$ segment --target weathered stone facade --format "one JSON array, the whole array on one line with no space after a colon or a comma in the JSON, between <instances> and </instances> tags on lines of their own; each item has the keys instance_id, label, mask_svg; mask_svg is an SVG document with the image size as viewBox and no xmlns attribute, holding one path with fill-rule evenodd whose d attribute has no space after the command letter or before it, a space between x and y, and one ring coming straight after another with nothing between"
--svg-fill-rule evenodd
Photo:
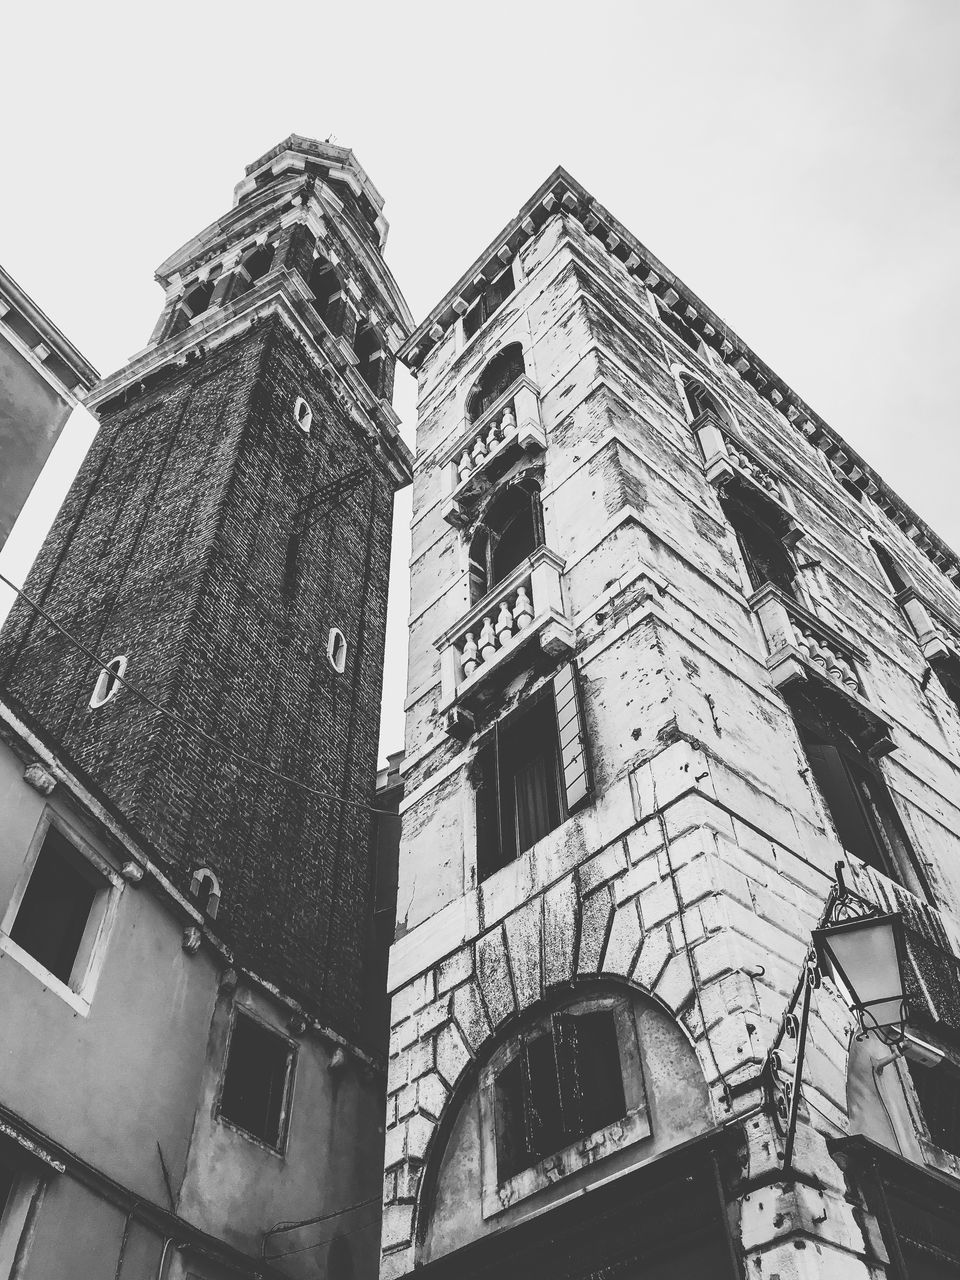
<instances>
[{"instance_id":1,"label":"weathered stone facade","mask_svg":"<svg viewBox=\"0 0 960 1280\"><path fill-rule=\"evenodd\" d=\"M753 1277L907 1275L855 1159L840 1150L855 1132L923 1167L957 1167L925 1130L903 1059L878 1076L845 1002L829 979L817 993L793 1170L782 1169L782 1142L761 1074L841 859L853 887L879 906L903 911L912 937L911 1026L952 1062L960 1028L949 989L960 953L960 716L954 673L960 624L956 558L842 441L582 188L558 170L418 329L400 354L419 373L405 781L396 940L391 959L392 1010L381 1276L390 1280L424 1265L458 1276L540 1266L512 1248L538 1215L545 1248L572 1197L661 1160L684 1143L723 1141L735 1152L718 1190L730 1265ZM593 1135L490 1192L494 1125L484 1090L491 1061L542 1013L591 991L634 1002L651 1129L641 1136ZM559 715L559 767L568 798L551 830L491 871L484 845L484 756L535 699L574 664L590 793L570 789L569 733ZM864 764L863 794L888 797L882 871L841 845L831 804L816 782L798 729L813 706L843 717ZM543 520L537 549L507 572L476 586L478 533L499 493L518 484L537 487ZM789 564L790 590L757 583L730 521L732 502L761 511ZM461 319L506 266L514 280L479 326ZM486 396L485 370L516 346L512 375ZM873 543L901 566L905 589L894 592ZM563 1274L600 1274L601 1246L591 1264Z\"/></svg>"}]
</instances>

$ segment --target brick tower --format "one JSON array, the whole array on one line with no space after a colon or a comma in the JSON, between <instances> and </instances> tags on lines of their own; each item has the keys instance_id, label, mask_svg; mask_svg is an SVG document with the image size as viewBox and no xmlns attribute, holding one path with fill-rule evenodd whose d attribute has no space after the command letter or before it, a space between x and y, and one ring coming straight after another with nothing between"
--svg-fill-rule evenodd
<instances>
[{"instance_id":1,"label":"brick tower","mask_svg":"<svg viewBox=\"0 0 960 1280\"><path fill-rule=\"evenodd\" d=\"M293 135L247 168L232 209L177 251L157 272L167 300L148 347L99 386L89 402L102 425L25 588L57 626L22 602L11 616L0 646L0 683L25 723L40 727L152 848L176 887L205 902L219 932L251 968L295 995L342 1034L357 1037L370 899L370 804L376 761L393 495L410 480L410 459L391 406L394 354L410 329L409 311L382 257L387 227L379 194L349 150ZM106 665L64 637L60 627Z\"/></svg>"}]
</instances>

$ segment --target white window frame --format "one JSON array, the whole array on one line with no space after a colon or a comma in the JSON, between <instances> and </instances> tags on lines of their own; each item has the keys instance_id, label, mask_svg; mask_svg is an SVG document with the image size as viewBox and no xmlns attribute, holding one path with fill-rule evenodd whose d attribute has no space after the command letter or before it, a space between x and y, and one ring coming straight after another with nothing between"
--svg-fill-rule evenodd
<instances>
[{"instance_id":1,"label":"white window frame","mask_svg":"<svg viewBox=\"0 0 960 1280\"><path fill-rule=\"evenodd\" d=\"M117 655L101 668L89 700L89 705L93 710L101 707L117 696L123 687L122 679L125 674L128 663L128 655ZM114 680L111 686L111 676Z\"/></svg>"},{"instance_id":2,"label":"white window frame","mask_svg":"<svg viewBox=\"0 0 960 1280\"><path fill-rule=\"evenodd\" d=\"M312 411L307 401L302 396L298 396L295 402L293 412L294 421L296 425L304 434L309 435L312 427Z\"/></svg>"},{"instance_id":3,"label":"white window frame","mask_svg":"<svg viewBox=\"0 0 960 1280\"><path fill-rule=\"evenodd\" d=\"M328 635L327 650L327 658L334 671L342 675L345 670L348 651L348 641L343 632L338 627L331 627Z\"/></svg>"},{"instance_id":4,"label":"white window frame","mask_svg":"<svg viewBox=\"0 0 960 1280\"><path fill-rule=\"evenodd\" d=\"M108 939L115 919L124 882L122 877L91 844L56 811L48 808L42 814L30 845L20 878L0 923L0 953L13 960L83 1017L88 1015L104 961ZM69 842L80 865L81 872L96 885L97 889L73 966L69 984L52 975L36 958L9 937L48 832L54 827Z\"/></svg>"},{"instance_id":5,"label":"white window frame","mask_svg":"<svg viewBox=\"0 0 960 1280\"><path fill-rule=\"evenodd\" d=\"M523 1028L497 1051L481 1072L479 1086L481 1149L482 1213L485 1219L496 1216L520 1202L549 1188L561 1178L576 1173L648 1136L652 1133L633 1000L629 994L585 998L546 1013ZM626 1111L624 1116L591 1134L585 1135L564 1148L502 1182L498 1181L496 1130L496 1078L519 1051L520 1037L539 1027L546 1028L554 1012L573 1014L612 1011L615 1017Z\"/></svg>"}]
</instances>

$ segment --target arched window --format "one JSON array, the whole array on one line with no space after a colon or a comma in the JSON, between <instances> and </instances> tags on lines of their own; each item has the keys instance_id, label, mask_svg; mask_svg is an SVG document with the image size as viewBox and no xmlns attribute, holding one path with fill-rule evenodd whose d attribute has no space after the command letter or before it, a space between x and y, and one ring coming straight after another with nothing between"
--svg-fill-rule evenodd
<instances>
[{"instance_id":1,"label":"arched window","mask_svg":"<svg viewBox=\"0 0 960 1280\"><path fill-rule=\"evenodd\" d=\"M891 554L884 546L871 538L871 546L878 561L889 586L895 596L909 588L909 583Z\"/></svg>"},{"instance_id":2,"label":"arched window","mask_svg":"<svg viewBox=\"0 0 960 1280\"><path fill-rule=\"evenodd\" d=\"M797 693L791 699L796 729L815 784L822 798L839 841L846 851L898 882L905 883L905 873L915 865L907 836L882 774L861 745L851 725L845 723L840 712L828 705L826 700Z\"/></svg>"},{"instance_id":3,"label":"arched window","mask_svg":"<svg viewBox=\"0 0 960 1280\"><path fill-rule=\"evenodd\" d=\"M102 668L96 680L89 704L93 709L104 705L118 694L122 687L122 678L127 666L127 656L121 655L114 658Z\"/></svg>"},{"instance_id":4,"label":"arched window","mask_svg":"<svg viewBox=\"0 0 960 1280\"><path fill-rule=\"evenodd\" d=\"M381 397L383 385L384 354L374 329L368 322L361 322L357 329L354 345L354 352L358 359L358 371L361 377L374 395Z\"/></svg>"},{"instance_id":5,"label":"arched window","mask_svg":"<svg viewBox=\"0 0 960 1280\"><path fill-rule=\"evenodd\" d=\"M271 245L261 245L253 248L243 255L236 269L235 280L231 293L231 298L239 297L247 291L271 269L275 253L275 247Z\"/></svg>"},{"instance_id":6,"label":"arched window","mask_svg":"<svg viewBox=\"0 0 960 1280\"><path fill-rule=\"evenodd\" d=\"M767 583L771 583L790 596L796 596L795 566L778 530L778 519L760 503L750 504L737 497L729 495L721 499L721 506L735 533L753 590L758 590Z\"/></svg>"},{"instance_id":7,"label":"arched window","mask_svg":"<svg viewBox=\"0 0 960 1280\"><path fill-rule=\"evenodd\" d=\"M515 343L507 346L497 353L483 369L467 401L467 417L470 422L474 422L481 418L486 412L525 372L525 368L521 344Z\"/></svg>"},{"instance_id":8,"label":"arched window","mask_svg":"<svg viewBox=\"0 0 960 1280\"><path fill-rule=\"evenodd\" d=\"M533 479L519 481L503 489L488 506L471 542L470 553L470 571L471 593L473 603L481 599L539 547L544 541L539 485Z\"/></svg>"},{"instance_id":9,"label":"arched window","mask_svg":"<svg viewBox=\"0 0 960 1280\"><path fill-rule=\"evenodd\" d=\"M322 256L314 260L307 283L314 296L313 308L329 327L333 327L333 303L341 291L341 283L332 265Z\"/></svg>"},{"instance_id":10,"label":"arched window","mask_svg":"<svg viewBox=\"0 0 960 1280\"><path fill-rule=\"evenodd\" d=\"M692 419L696 419L702 412L709 411L715 414L722 424L726 425L729 421L729 417L718 400L704 385L701 381L687 374L681 373L680 380L683 391Z\"/></svg>"},{"instance_id":11,"label":"arched window","mask_svg":"<svg viewBox=\"0 0 960 1280\"><path fill-rule=\"evenodd\" d=\"M347 642L343 633L338 628L334 627L329 630L327 649L327 654L330 664L337 673L344 673L347 655Z\"/></svg>"},{"instance_id":12,"label":"arched window","mask_svg":"<svg viewBox=\"0 0 960 1280\"><path fill-rule=\"evenodd\" d=\"M214 290L214 281L208 280L197 284L186 292L180 304L171 329L171 334L176 334L186 329L195 318L202 314L208 309Z\"/></svg>"},{"instance_id":13,"label":"arched window","mask_svg":"<svg viewBox=\"0 0 960 1280\"><path fill-rule=\"evenodd\" d=\"M196 871L191 879L190 894L196 900L199 910L211 919L216 919L218 913L221 897L220 883L214 873L208 868L201 868Z\"/></svg>"}]
</instances>

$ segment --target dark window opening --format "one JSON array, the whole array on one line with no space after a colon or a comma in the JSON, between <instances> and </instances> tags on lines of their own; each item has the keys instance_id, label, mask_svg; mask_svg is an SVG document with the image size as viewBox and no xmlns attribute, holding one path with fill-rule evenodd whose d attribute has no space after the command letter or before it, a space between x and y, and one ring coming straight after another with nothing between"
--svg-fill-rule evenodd
<instances>
[{"instance_id":1,"label":"dark window opening","mask_svg":"<svg viewBox=\"0 0 960 1280\"><path fill-rule=\"evenodd\" d=\"M219 1113L232 1123L271 1146L278 1147L281 1141L291 1049L286 1041L251 1018L237 1013L231 1037Z\"/></svg>"},{"instance_id":2,"label":"dark window opening","mask_svg":"<svg viewBox=\"0 0 960 1280\"><path fill-rule=\"evenodd\" d=\"M789 596L796 597L795 566L771 518L764 512L737 499L729 497L722 499L721 505L735 533L752 587L757 590L769 582Z\"/></svg>"},{"instance_id":3,"label":"dark window opening","mask_svg":"<svg viewBox=\"0 0 960 1280\"><path fill-rule=\"evenodd\" d=\"M501 725L498 721L476 756L475 769L477 820L478 878L482 881L513 860L566 820L566 816L589 797L590 791L586 765L585 732L580 700L573 672L568 665L519 714Z\"/></svg>"},{"instance_id":4,"label":"dark window opening","mask_svg":"<svg viewBox=\"0 0 960 1280\"><path fill-rule=\"evenodd\" d=\"M544 542L543 519L538 485L533 482L521 482L504 488L488 507L471 543L470 555L471 602L476 603L503 580Z\"/></svg>"},{"instance_id":5,"label":"dark window opening","mask_svg":"<svg viewBox=\"0 0 960 1280\"><path fill-rule=\"evenodd\" d=\"M921 1112L933 1142L942 1149L960 1157L960 1073L952 1063L945 1061L933 1066L925 1066L907 1057L906 1061L917 1097Z\"/></svg>"},{"instance_id":6,"label":"dark window opening","mask_svg":"<svg viewBox=\"0 0 960 1280\"><path fill-rule=\"evenodd\" d=\"M515 343L504 348L494 356L482 371L469 397L467 405L467 416L472 423L478 421L495 403L526 371L521 346Z\"/></svg>"},{"instance_id":7,"label":"dark window opening","mask_svg":"<svg viewBox=\"0 0 960 1280\"><path fill-rule=\"evenodd\" d=\"M260 279L265 276L272 266L275 250L274 246L268 245L263 245L247 253L241 260L236 274L231 297L236 298L246 292Z\"/></svg>"},{"instance_id":8,"label":"dark window opening","mask_svg":"<svg viewBox=\"0 0 960 1280\"><path fill-rule=\"evenodd\" d=\"M321 257L314 260L307 283L314 296L312 306L319 316L329 327L333 329L333 310L334 302L342 291L339 279L330 263Z\"/></svg>"},{"instance_id":9,"label":"dark window opening","mask_svg":"<svg viewBox=\"0 0 960 1280\"><path fill-rule=\"evenodd\" d=\"M463 330L465 339L469 340L490 317L498 310L505 300L515 289L512 267L508 266L503 272L487 285L477 300L463 316Z\"/></svg>"},{"instance_id":10,"label":"dark window opening","mask_svg":"<svg viewBox=\"0 0 960 1280\"><path fill-rule=\"evenodd\" d=\"M626 1108L615 1013L609 1009L577 1014L561 1013L553 1015L549 1025L521 1038L517 1055L498 1075L494 1085L498 1176L501 1182L585 1136L625 1116Z\"/></svg>"},{"instance_id":11,"label":"dark window opening","mask_svg":"<svg viewBox=\"0 0 960 1280\"><path fill-rule=\"evenodd\" d=\"M902 867L912 861L909 842L885 782L869 758L848 733L810 708L796 718L797 730L814 780L823 799L840 842L847 851L893 879L902 882Z\"/></svg>"},{"instance_id":12,"label":"dark window opening","mask_svg":"<svg viewBox=\"0 0 960 1280\"><path fill-rule=\"evenodd\" d=\"M11 939L63 983L69 983L98 889L94 872L85 872L80 863L81 856L58 830L51 827L46 834L10 933Z\"/></svg>"},{"instance_id":13,"label":"dark window opening","mask_svg":"<svg viewBox=\"0 0 960 1280\"><path fill-rule=\"evenodd\" d=\"M681 385L691 412L694 418L707 411L712 412L725 426L727 422L727 417L714 395L698 380L681 374Z\"/></svg>"},{"instance_id":14,"label":"dark window opening","mask_svg":"<svg viewBox=\"0 0 960 1280\"><path fill-rule=\"evenodd\" d=\"M951 657L945 661L939 661L936 665L937 674L944 690L960 713L960 660Z\"/></svg>"},{"instance_id":15,"label":"dark window opening","mask_svg":"<svg viewBox=\"0 0 960 1280\"><path fill-rule=\"evenodd\" d=\"M192 320L203 313L208 309L213 294L215 281L208 280L196 285L186 293L181 302L175 317L171 332L176 334L186 329Z\"/></svg>"},{"instance_id":16,"label":"dark window opening","mask_svg":"<svg viewBox=\"0 0 960 1280\"><path fill-rule=\"evenodd\" d=\"M871 541L871 545L891 590L895 595L908 589L909 585L902 572L893 557L882 544Z\"/></svg>"},{"instance_id":17,"label":"dark window opening","mask_svg":"<svg viewBox=\"0 0 960 1280\"><path fill-rule=\"evenodd\" d=\"M362 323L358 327L354 344L354 352L358 359L358 373L374 395L381 396L383 383L384 355L375 331L369 323Z\"/></svg>"}]
</instances>

